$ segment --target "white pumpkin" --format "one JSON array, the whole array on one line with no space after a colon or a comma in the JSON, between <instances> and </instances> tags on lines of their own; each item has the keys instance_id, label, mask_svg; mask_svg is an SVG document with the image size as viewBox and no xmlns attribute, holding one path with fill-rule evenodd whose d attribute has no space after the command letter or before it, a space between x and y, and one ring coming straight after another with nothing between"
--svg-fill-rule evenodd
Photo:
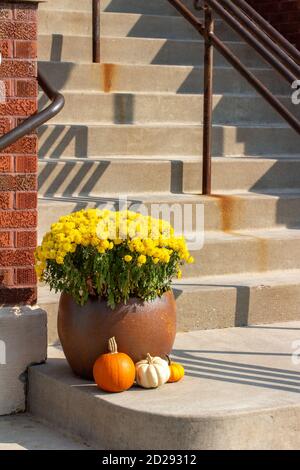
<instances>
[{"instance_id":1,"label":"white pumpkin","mask_svg":"<svg viewBox=\"0 0 300 470\"><path fill-rule=\"evenodd\" d=\"M147 354L147 359L139 361L136 365L136 380L137 384L145 388L156 388L165 383L169 380L170 374L170 370L168 362L159 357L153 357L149 354Z\"/></svg>"}]
</instances>

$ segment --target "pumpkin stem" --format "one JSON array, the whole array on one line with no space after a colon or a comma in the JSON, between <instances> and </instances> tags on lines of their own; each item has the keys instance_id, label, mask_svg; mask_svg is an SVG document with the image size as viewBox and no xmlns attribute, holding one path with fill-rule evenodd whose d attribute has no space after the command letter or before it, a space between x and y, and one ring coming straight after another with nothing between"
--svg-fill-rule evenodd
<instances>
[{"instance_id":1,"label":"pumpkin stem","mask_svg":"<svg viewBox=\"0 0 300 470\"><path fill-rule=\"evenodd\" d=\"M153 359L151 355L148 353L147 356L147 360L149 364L152 364L153 363Z\"/></svg>"},{"instance_id":2,"label":"pumpkin stem","mask_svg":"<svg viewBox=\"0 0 300 470\"><path fill-rule=\"evenodd\" d=\"M118 353L116 339L115 341L115 337L113 337L109 339L108 344L108 348L110 353L113 354Z\"/></svg>"},{"instance_id":3,"label":"pumpkin stem","mask_svg":"<svg viewBox=\"0 0 300 470\"><path fill-rule=\"evenodd\" d=\"M169 356L170 355L165 354L166 357L168 362L168 365L171 366L171 360Z\"/></svg>"}]
</instances>

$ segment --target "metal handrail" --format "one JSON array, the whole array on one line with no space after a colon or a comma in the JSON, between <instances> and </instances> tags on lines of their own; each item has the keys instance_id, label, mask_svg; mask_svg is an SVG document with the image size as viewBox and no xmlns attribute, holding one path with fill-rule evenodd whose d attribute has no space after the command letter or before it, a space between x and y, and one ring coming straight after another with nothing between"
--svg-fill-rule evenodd
<instances>
[{"instance_id":1,"label":"metal handrail","mask_svg":"<svg viewBox=\"0 0 300 470\"><path fill-rule=\"evenodd\" d=\"M297 64L300 64L300 53L298 49L292 44L276 29L264 18L247 2L244 0L231 0L230 5L234 4L241 8L251 21L255 23L278 45L291 57L292 57ZM205 0L194 0L194 6L195 10L204 10L204 7L199 2L203 4Z\"/></svg>"},{"instance_id":2,"label":"metal handrail","mask_svg":"<svg viewBox=\"0 0 300 470\"><path fill-rule=\"evenodd\" d=\"M0 137L0 150L3 150L14 143L19 139L26 135L31 133L40 126L52 118L60 112L64 106L65 101L64 96L51 86L47 80L44 76L40 70L38 73L38 83L42 89L51 101L50 105L49 105L44 109L26 119L18 126L4 135Z\"/></svg>"},{"instance_id":3,"label":"metal handrail","mask_svg":"<svg viewBox=\"0 0 300 470\"><path fill-rule=\"evenodd\" d=\"M96 63L100 63L100 0L93 0L92 7L92 26L93 48L93 62Z\"/></svg>"},{"instance_id":4,"label":"metal handrail","mask_svg":"<svg viewBox=\"0 0 300 470\"><path fill-rule=\"evenodd\" d=\"M207 0L207 4L218 14L252 47L289 82L294 82L297 78L297 72L300 76L300 67L293 62L294 69L291 68L291 64L289 64L290 57L281 49L282 57L276 57L275 48L280 48L273 43L267 35L260 31L261 36L256 39L254 32L256 28L252 21L237 8L229 3L231 2L227 0L222 0L222 5L218 4L218 0ZM234 16L227 10L232 10L235 8ZM287 63L282 64L283 57L286 59ZM263 39L265 35L265 41Z\"/></svg>"},{"instance_id":5,"label":"metal handrail","mask_svg":"<svg viewBox=\"0 0 300 470\"><path fill-rule=\"evenodd\" d=\"M244 0L232 0L232 4L233 3L242 8L249 18L253 21L276 43L291 57L293 58L296 63L300 64L300 53L297 48L293 45L283 36L264 18L253 8Z\"/></svg>"},{"instance_id":6,"label":"metal handrail","mask_svg":"<svg viewBox=\"0 0 300 470\"><path fill-rule=\"evenodd\" d=\"M204 38L205 49L204 56L204 106L203 129L203 175L202 190L203 194L211 194L211 165L212 143L212 105L213 83L213 46L217 49L228 61L285 120L294 130L300 134L300 122L272 93L235 55L214 32L213 10L242 37L276 70L287 80L292 84L300 75L300 67L298 63L298 51L294 50L293 46L288 47L287 42L279 32L274 33L274 28L270 26L263 31L258 27L264 24L262 17L252 9L244 8L244 0L222 0L222 5L216 0L203 0L203 6L199 5L199 0L194 0L194 8L204 10L204 24L179 0L168 0L176 9Z\"/></svg>"},{"instance_id":7,"label":"metal handrail","mask_svg":"<svg viewBox=\"0 0 300 470\"><path fill-rule=\"evenodd\" d=\"M298 64L276 43L258 26L252 21L249 22L249 18L241 9L241 8L232 3L232 0L223 0L222 6L227 8L227 10L230 10L232 15L238 19L240 25L242 25L246 28L248 28L251 30L251 34L260 41L260 43L270 50L289 70L297 76L300 72L300 68Z\"/></svg>"}]
</instances>

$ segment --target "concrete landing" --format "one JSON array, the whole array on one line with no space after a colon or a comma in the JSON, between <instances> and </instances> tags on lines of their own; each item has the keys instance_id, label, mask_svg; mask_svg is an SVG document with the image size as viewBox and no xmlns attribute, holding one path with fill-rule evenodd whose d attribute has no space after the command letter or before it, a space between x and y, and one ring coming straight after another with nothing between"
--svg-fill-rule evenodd
<instances>
[{"instance_id":1,"label":"concrete landing","mask_svg":"<svg viewBox=\"0 0 300 470\"><path fill-rule=\"evenodd\" d=\"M155 390L145 390L135 387L121 394L107 394L98 390L94 384L75 378L60 351L51 347L47 364L30 368L29 405L32 413L56 424L88 441L112 449L300 449L300 321L222 330L196 331L178 334L173 353L174 358L186 367L186 377L180 383L167 385Z\"/></svg>"},{"instance_id":2,"label":"concrete landing","mask_svg":"<svg viewBox=\"0 0 300 470\"><path fill-rule=\"evenodd\" d=\"M28 414L20 414L22 415L17 415L2 417L0 419L0 451L5 450L87 450L91 448L88 445L58 432L52 428L40 422L35 418Z\"/></svg>"}]
</instances>

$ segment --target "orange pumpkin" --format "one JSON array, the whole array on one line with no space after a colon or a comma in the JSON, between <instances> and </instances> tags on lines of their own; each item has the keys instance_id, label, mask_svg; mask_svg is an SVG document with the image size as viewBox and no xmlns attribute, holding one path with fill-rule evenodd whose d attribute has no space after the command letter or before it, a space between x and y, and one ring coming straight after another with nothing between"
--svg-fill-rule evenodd
<instances>
[{"instance_id":1,"label":"orange pumpkin","mask_svg":"<svg viewBox=\"0 0 300 470\"><path fill-rule=\"evenodd\" d=\"M184 368L181 364L177 363L171 361L169 356L167 354L166 358L167 357L169 365L170 371L170 377L168 381L168 383L172 383L177 382L183 378L185 373Z\"/></svg>"},{"instance_id":2,"label":"orange pumpkin","mask_svg":"<svg viewBox=\"0 0 300 470\"><path fill-rule=\"evenodd\" d=\"M127 354L118 352L115 338L109 339L108 347L109 353L101 355L96 361L93 368L94 379L99 388L108 392L121 392L129 389L133 385L135 378L135 366L133 361Z\"/></svg>"}]
</instances>

